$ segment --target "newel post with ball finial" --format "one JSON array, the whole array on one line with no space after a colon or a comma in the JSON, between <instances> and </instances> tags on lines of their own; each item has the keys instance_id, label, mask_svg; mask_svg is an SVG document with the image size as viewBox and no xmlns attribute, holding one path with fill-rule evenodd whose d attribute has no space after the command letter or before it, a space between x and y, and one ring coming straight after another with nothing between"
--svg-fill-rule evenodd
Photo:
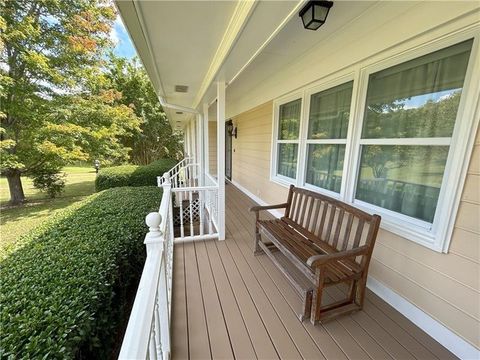
<instances>
[{"instance_id":1,"label":"newel post with ball finial","mask_svg":"<svg viewBox=\"0 0 480 360\"><path fill-rule=\"evenodd\" d=\"M159 251L163 248L164 238L163 234L160 230L160 225L162 221L162 218L159 212L152 212L147 215L145 220L146 224L149 228L149 232L146 234L144 244L145 242L147 252L147 256L158 254Z\"/></svg>"}]
</instances>

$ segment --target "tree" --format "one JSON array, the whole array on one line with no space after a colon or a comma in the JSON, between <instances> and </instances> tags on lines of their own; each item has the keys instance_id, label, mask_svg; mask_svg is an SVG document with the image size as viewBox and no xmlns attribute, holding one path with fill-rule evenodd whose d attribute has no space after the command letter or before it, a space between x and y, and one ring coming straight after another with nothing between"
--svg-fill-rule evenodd
<instances>
[{"instance_id":1,"label":"tree","mask_svg":"<svg viewBox=\"0 0 480 360\"><path fill-rule=\"evenodd\" d=\"M449 94L435 101L431 99L416 107L409 108L404 105L411 98L396 99L389 103L383 103L369 104L367 110L368 121L364 123L363 135L368 138L406 138L451 137L454 127L461 95L461 91L453 89ZM412 165L412 163L433 157L432 160L442 164L445 160L449 150L448 146L438 146L434 152L428 147L399 145L393 146L367 145L364 150L362 159L365 165L371 167L374 178L387 178L389 170L401 168Z\"/></svg>"},{"instance_id":2,"label":"tree","mask_svg":"<svg viewBox=\"0 0 480 360\"><path fill-rule=\"evenodd\" d=\"M175 158L182 152L181 135L173 131L163 110L160 104L154 89L144 69L141 65L137 58L130 60L110 54L106 69L105 75L109 82L107 86L120 92L122 96L117 103L130 107L141 121L140 127L142 131L122 140L123 144L132 149L130 156L130 161L140 165L145 165L155 160L162 158Z\"/></svg>"},{"instance_id":3,"label":"tree","mask_svg":"<svg viewBox=\"0 0 480 360\"><path fill-rule=\"evenodd\" d=\"M139 130L139 122L132 110L116 102L122 95L114 91L107 91L99 86L106 79L102 76L100 66L110 45L109 34L116 15L111 3L103 0L26 0L0 1L1 52L0 69L0 107L1 125L0 136L1 174L7 176L12 203L19 203L25 200L20 175L39 172L46 167L58 169L69 161L86 160L93 156L103 156L109 159L126 157L128 151L117 138Z\"/></svg>"}]
</instances>

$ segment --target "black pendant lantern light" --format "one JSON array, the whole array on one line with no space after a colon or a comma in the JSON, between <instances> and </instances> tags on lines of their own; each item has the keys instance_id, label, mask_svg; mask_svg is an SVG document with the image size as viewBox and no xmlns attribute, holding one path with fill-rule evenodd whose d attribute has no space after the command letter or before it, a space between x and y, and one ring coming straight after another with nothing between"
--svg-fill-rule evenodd
<instances>
[{"instance_id":1,"label":"black pendant lantern light","mask_svg":"<svg viewBox=\"0 0 480 360\"><path fill-rule=\"evenodd\" d=\"M330 9L333 5L333 1L308 1L306 5L303 7L299 13L299 15L302 19L303 24L305 29L316 30L325 23L327 17Z\"/></svg>"}]
</instances>

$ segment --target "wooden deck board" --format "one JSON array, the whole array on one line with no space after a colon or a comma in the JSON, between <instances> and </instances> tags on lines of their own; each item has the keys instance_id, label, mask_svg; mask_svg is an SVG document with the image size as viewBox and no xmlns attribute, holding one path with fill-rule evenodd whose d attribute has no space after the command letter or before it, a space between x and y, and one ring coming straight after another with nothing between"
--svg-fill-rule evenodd
<instances>
[{"instance_id":1,"label":"wooden deck board","mask_svg":"<svg viewBox=\"0 0 480 360\"><path fill-rule=\"evenodd\" d=\"M308 321L300 322L296 316L301 307L301 301L296 291L266 255L253 256L254 219L247 209L255 203L232 185L227 185L226 215L227 239L223 242L216 241L176 244L174 264L174 303L172 313L172 359L179 359L359 359L447 359L455 357L420 329L368 290L365 310L327 323L314 326ZM344 294L342 290L333 288L327 291L326 302L334 301Z\"/></svg>"},{"instance_id":2,"label":"wooden deck board","mask_svg":"<svg viewBox=\"0 0 480 360\"><path fill-rule=\"evenodd\" d=\"M221 303L225 321L230 337L231 345L236 359L255 359L256 355L248 332L234 294L217 250L215 243L210 240L205 243L216 285L218 289L219 298Z\"/></svg>"},{"instance_id":3,"label":"wooden deck board","mask_svg":"<svg viewBox=\"0 0 480 360\"><path fill-rule=\"evenodd\" d=\"M184 245L186 289L188 334L189 354L189 359L210 359L211 357L209 332L207 326L203 298L194 245L193 243Z\"/></svg>"},{"instance_id":4,"label":"wooden deck board","mask_svg":"<svg viewBox=\"0 0 480 360\"><path fill-rule=\"evenodd\" d=\"M225 242L216 242L216 245L237 301L254 347L256 354L259 359L274 359L279 358L268 332L259 314L244 282L236 266L227 249Z\"/></svg>"},{"instance_id":5,"label":"wooden deck board","mask_svg":"<svg viewBox=\"0 0 480 360\"><path fill-rule=\"evenodd\" d=\"M208 304L205 308L205 314L210 338L215 340L210 342L210 346L213 359L226 359L233 358L233 354L227 329L216 287L210 265L204 241L199 241L195 243L195 250L197 257L198 269L202 290L204 304Z\"/></svg>"},{"instance_id":6,"label":"wooden deck board","mask_svg":"<svg viewBox=\"0 0 480 360\"><path fill-rule=\"evenodd\" d=\"M174 259L173 285L172 300L172 334L175 334L172 340L172 353L179 359L189 359L188 348L188 328L187 317L185 277L183 244L175 244Z\"/></svg>"},{"instance_id":7,"label":"wooden deck board","mask_svg":"<svg viewBox=\"0 0 480 360\"><path fill-rule=\"evenodd\" d=\"M259 283L250 288L252 295L255 296L252 292L260 289L264 294L262 298L271 304L271 310L275 311L277 317L281 323L273 323L269 325L278 333L280 343L276 346L279 353L283 356L289 353L292 358L314 358L315 356L320 359L323 358L319 352L318 348L305 330L279 292L268 279L265 279L266 275L263 271L259 264L253 264L246 260L237 245L232 242L230 246L234 248L231 252L235 259L243 263L243 270L248 266L248 271L257 276Z\"/></svg>"}]
</instances>

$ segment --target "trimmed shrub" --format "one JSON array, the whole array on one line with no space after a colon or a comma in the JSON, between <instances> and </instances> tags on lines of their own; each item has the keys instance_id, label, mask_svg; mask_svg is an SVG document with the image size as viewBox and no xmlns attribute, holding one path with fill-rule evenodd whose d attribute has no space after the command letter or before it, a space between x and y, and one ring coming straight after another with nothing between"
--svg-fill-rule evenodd
<instances>
[{"instance_id":1,"label":"trimmed shrub","mask_svg":"<svg viewBox=\"0 0 480 360\"><path fill-rule=\"evenodd\" d=\"M37 170L30 176L33 180L34 187L42 191L47 193L50 198L54 198L59 195L64 191L66 174L60 172L60 169L52 169L46 168Z\"/></svg>"},{"instance_id":2,"label":"trimmed shrub","mask_svg":"<svg viewBox=\"0 0 480 360\"><path fill-rule=\"evenodd\" d=\"M113 188L91 196L85 200L70 207L61 215L43 225L41 229L22 239L24 245L2 262L0 272L0 318L1 322L0 343L0 357L24 358L112 358L115 344L122 340L118 330L124 326L139 279L145 258L144 237L147 230L144 221L146 213L157 210L161 197L161 190L156 187Z\"/></svg>"},{"instance_id":3,"label":"trimmed shrub","mask_svg":"<svg viewBox=\"0 0 480 360\"><path fill-rule=\"evenodd\" d=\"M145 166L127 165L106 168L100 171L96 178L95 183L96 190L99 191L114 187L127 186L153 186L157 184L157 176L162 176L167 171L176 165L176 161L172 159L162 159Z\"/></svg>"}]
</instances>

